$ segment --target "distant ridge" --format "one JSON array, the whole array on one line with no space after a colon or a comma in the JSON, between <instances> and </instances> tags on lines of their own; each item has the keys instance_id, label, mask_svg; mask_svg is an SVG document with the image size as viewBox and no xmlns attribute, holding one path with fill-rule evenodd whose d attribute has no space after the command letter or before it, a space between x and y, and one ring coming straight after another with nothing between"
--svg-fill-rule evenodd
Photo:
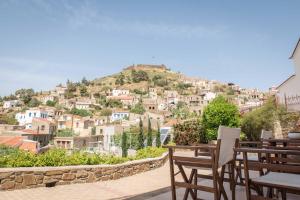
<instances>
[{"instance_id":1,"label":"distant ridge","mask_svg":"<svg viewBox=\"0 0 300 200\"><path fill-rule=\"evenodd\" d=\"M168 68L163 64L159 65L143 64L136 64L138 65L133 65L129 66L126 68L123 69L126 70L141 70L147 68L157 69L164 70L168 70Z\"/></svg>"}]
</instances>

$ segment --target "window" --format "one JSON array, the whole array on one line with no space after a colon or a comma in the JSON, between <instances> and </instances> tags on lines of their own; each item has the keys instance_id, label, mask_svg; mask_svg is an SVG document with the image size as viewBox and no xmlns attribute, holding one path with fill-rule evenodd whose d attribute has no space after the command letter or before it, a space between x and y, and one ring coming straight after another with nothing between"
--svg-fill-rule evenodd
<instances>
[{"instance_id":1,"label":"window","mask_svg":"<svg viewBox=\"0 0 300 200\"><path fill-rule=\"evenodd\" d=\"M30 111L29 116L30 117L31 117L32 113Z\"/></svg>"},{"instance_id":2,"label":"window","mask_svg":"<svg viewBox=\"0 0 300 200\"><path fill-rule=\"evenodd\" d=\"M34 113L34 117L36 117L36 113Z\"/></svg>"},{"instance_id":3,"label":"window","mask_svg":"<svg viewBox=\"0 0 300 200\"><path fill-rule=\"evenodd\" d=\"M42 125L41 128L42 131L45 130L45 125Z\"/></svg>"}]
</instances>

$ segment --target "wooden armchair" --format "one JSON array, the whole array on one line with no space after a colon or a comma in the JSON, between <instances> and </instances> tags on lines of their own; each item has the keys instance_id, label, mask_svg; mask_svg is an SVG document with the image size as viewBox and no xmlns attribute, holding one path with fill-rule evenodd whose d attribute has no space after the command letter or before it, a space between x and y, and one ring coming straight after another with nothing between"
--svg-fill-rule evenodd
<instances>
[{"instance_id":1,"label":"wooden armchair","mask_svg":"<svg viewBox=\"0 0 300 200\"><path fill-rule=\"evenodd\" d=\"M239 147L260 148L264 147L268 145L268 143L269 142L265 141L273 138L273 134L272 131L270 131L262 130L261 134L260 139L259 141L240 141L239 143ZM244 185L243 180L244 182L244 179L242 175L243 163L243 154L241 153L237 153L236 156L235 170L236 170L235 184L240 185ZM263 154L257 153L259 154L253 153L249 155L248 156L248 161L251 162L263 162L265 159L265 155ZM260 175L263 175L263 171L261 170L259 170Z\"/></svg>"},{"instance_id":2,"label":"wooden armchair","mask_svg":"<svg viewBox=\"0 0 300 200\"><path fill-rule=\"evenodd\" d=\"M243 153L243 160L245 177L246 193L247 200L258 200L264 199L266 200L271 199L272 196L264 197L263 187L266 187L279 190L282 195L282 199L286 200L286 192L300 193L300 158L290 158L290 156L300 156L300 150L287 150L269 149L247 148L236 148L234 152L239 152ZM266 162L261 163L257 163L249 162L248 157L248 153L267 154ZM258 169L268 171L264 175L254 178L250 178L249 173L251 169ZM255 188L258 195L251 195L251 188Z\"/></svg>"},{"instance_id":3,"label":"wooden armchair","mask_svg":"<svg viewBox=\"0 0 300 200\"><path fill-rule=\"evenodd\" d=\"M207 192L214 193L214 199L217 200L221 198L221 194L225 200L229 199L228 198L223 185L224 177L225 165L233 162L234 158L234 153L233 148L237 147L240 134L240 128L231 128L220 126L218 132L218 139L216 145L205 145L205 144L197 146L163 146L169 149L170 173L171 179L172 199L176 200L176 187L181 187L186 188L184 198L182 198L186 200L190 194L193 200L197 199L197 191L203 191ZM174 149L188 149L197 152L201 150L205 150L206 151L205 155L191 156L179 156L174 154ZM198 177L204 178L205 177L212 179L213 183L213 187L198 184ZM183 182L174 179L178 174L182 174ZM230 175L231 185L233 185L234 175L235 174ZM178 166L179 171L175 173L175 166ZM233 165L231 163L231 170L234 174ZM190 176L187 175L188 168L190 171ZM233 191L233 200L235 195Z\"/></svg>"}]
</instances>

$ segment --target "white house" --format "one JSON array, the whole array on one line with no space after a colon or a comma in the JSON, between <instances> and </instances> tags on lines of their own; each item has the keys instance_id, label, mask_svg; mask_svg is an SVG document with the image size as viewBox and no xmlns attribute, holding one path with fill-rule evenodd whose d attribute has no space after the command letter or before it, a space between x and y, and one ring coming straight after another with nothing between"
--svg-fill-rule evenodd
<instances>
[{"instance_id":1,"label":"white house","mask_svg":"<svg viewBox=\"0 0 300 200\"><path fill-rule=\"evenodd\" d=\"M295 74L292 75L286 80L277 87L277 99L279 103L285 106L290 111L300 111L300 37L293 52L291 56L289 58L293 60L295 67Z\"/></svg>"},{"instance_id":2,"label":"white house","mask_svg":"<svg viewBox=\"0 0 300 200\"><path fill-rule=\"evenodd\" d=\"M40 101L44 104L46 104L48 100L49 101L55 101L56 97L53 95L44 95L46 96L42 96L40 99Z\"/></svg>"},{"instance_id":3,"label":"white house","mask_svg":"<svg viewBox=\"0 0 300 200\"><path fill-rule=\"evenodd\" d=\"M207 92L204 97L203 99L209 103L210 102L215 98L216 98L216 93L211 92Z\"/></svg>"},{"instance_id":4,"label":"white house","mask_svg":"<svg viewBox=\"0 0 300 200\"><path fill-rule=\"evenodd\" d=\"M78 101L75 103L75 107L78 109L83 109L87 110L90 109L90 108L92 104L90 101Z\"/></svg>"},{"instance_id":5,"label":"white house","mask_svg":"<svg viewBox=\"0 0 300 200\"><path fill-rule=\"evenodd\" d=\"M14 108L12 107L17 107L20 102L19 100L11 100L9 101L4 101L3 108L5 109Z\"/></svg>"},{"instance_id":6,"label":"white house","mask_svg":"<svg viewBox=\"0 0 300 200\"><path fill-rule=\"evenodd\" d=\"M25 125L27 129L30 128L31 128L33 118L48 118L48 112L44 110L38 109L30 109L26 111L21 113L17 113L15 117L16 119L19 123L19 125L23 126Z\"/></svg>"},{"instance_id":7,"label":"white house","mask_svg":"<svg viewBox=\"0 0 300 200\"><path fill-rule=\"evenodd\" d=\"M129 111L114 111L111 116L111 120L112 122L120 120L127 118L129 118L129 113L130 115Z\"/></svg>"},{"instance_id":8,"label":"white house","mask_svg":"<svg viewBox=\"0 0 300 200\"><path fill-rule=\"evenodd\" d=\"M112 91L112 96L125 96L130 94L130 91L128 90L114 89Z\"/></svg>"}]
</instances>

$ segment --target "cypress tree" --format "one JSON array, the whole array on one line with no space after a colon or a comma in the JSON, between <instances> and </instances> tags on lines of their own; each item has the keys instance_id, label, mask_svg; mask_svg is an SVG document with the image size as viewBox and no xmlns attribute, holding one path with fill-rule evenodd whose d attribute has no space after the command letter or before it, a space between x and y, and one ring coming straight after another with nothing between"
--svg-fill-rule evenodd
<instances>
[{"instance_id":1,"label":"cypress tree","mask_svg":"<svg viewBox=\"0 0 300 200\"><path fill-rule=\"evenodd\" d=\"M140 117L139 128L138 142L138 146L137 148L138 150L144 148L144 140L143 127L143 123L141 118Z\"/></svg>"},{"instance_id":2,"label":"cypress tree","mask_svg":"<svg viewBox=\"0 0 300 200\"><path fill-rule=\"evenodd\" d=\"M128 153L127 137L127 134L123 129L122 137L122 141L121 145L122 151L122 157L127 157Z\"/></svg>"},{"instance_id":3,"label":"cypress tree","mask_svg":"<svg viewBox=\"0 0 300 200\"><path fill-rule=\"evenodd\" d=\"M152 134L151 121L149 117L148 118L148 127L147 142L147 146L151 147L152 145Z\"/></svg>"},{"instance_id":4,"label":"cypress tree","mask_svg":"<svg viewBox=\"0 0 300 200\"><path fill-rule=\"evenodd\" d=\"M156 147L160 147L161 146L160 133L160 129L159 122L157 122L157 128L156 141Z\"/></svg>"}]
</instances>

